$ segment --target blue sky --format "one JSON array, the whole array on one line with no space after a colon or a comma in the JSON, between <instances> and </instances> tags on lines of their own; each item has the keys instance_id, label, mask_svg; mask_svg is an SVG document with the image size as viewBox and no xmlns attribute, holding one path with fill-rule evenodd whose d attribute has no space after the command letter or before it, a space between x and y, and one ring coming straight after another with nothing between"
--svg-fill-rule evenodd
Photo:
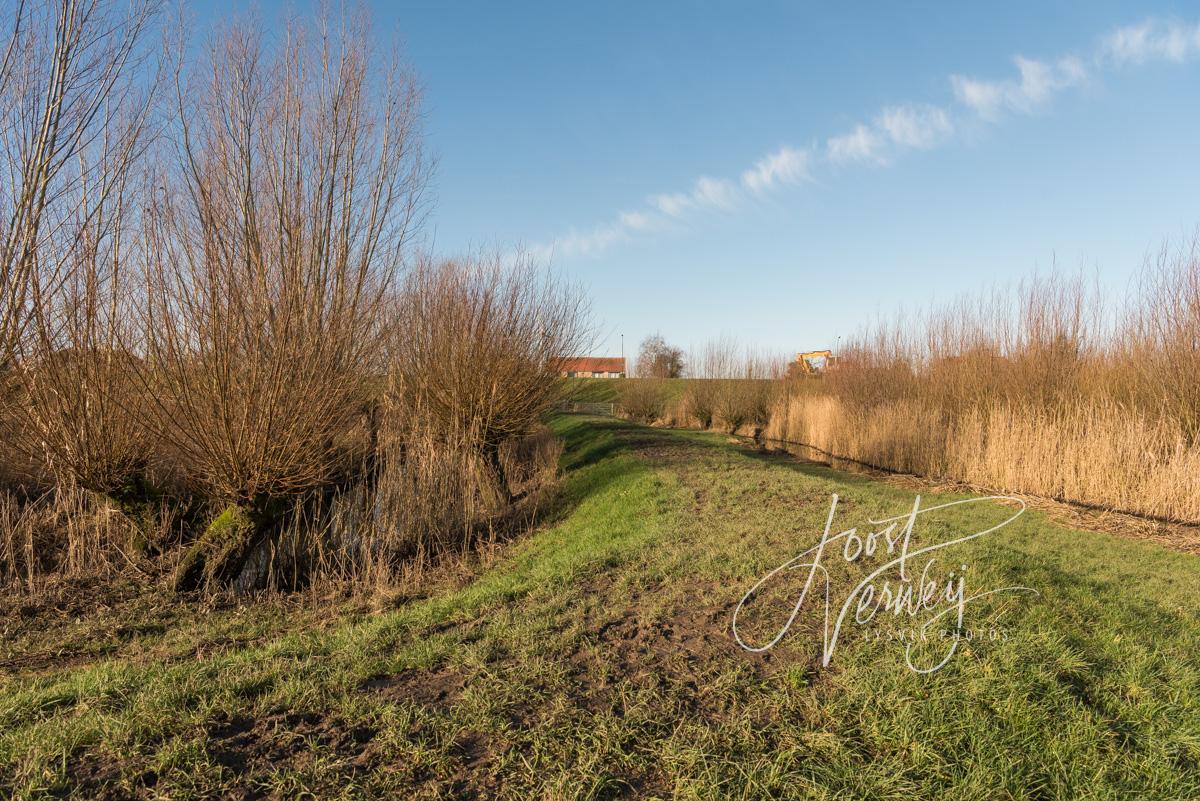
<instances>
[{"instance_id":1,"label":"blue sky","mask_svg":"<svg viewBox=\"0 0 1200 801\"><path fill-rule=\"evenodd\" d=\"M522 245L588 289L600 332L595 352L616 355L623 332L627 355L654 330L686 348L725 333L749 345L780 351L826 348L879 314L922 306L1053 270L1094 272L1117 303L1148 252L1190 234L1200 222L1200 4L1030 3L873 3L845 9L795 3L559 2L529 3L377 2L371 6L383 42L397 32L426 88L426 135L438 161L428 233L439 252ZM280 17L280 3L244 3L268 23ZM203 25L218 6L199 4L195 14Z\"/></svg>"}]
</instances>

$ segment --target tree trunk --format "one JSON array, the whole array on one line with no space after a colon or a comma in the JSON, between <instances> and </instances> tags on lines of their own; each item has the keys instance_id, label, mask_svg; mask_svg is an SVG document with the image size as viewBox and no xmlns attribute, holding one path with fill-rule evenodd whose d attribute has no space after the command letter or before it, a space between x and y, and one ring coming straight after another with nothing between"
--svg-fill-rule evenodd
<instances>
[{"instance_id":1,"label":"tree trunk","mask_svg":"<svg viewBox=\"0 0 1200 801\"><path fill-rule=\"evenodd\" d=\"M500 447L496 445L487 445L485 452L486 460L496 479L501 499L506 505L512 503L514 499L500 453Z\"/></svg>"},{"instance_id":2,"label":"tree trunk","mask_svg":"<svg viewBox=\"0 0 1200 801\"><path fill-rule=\"evenodd\" d=\"M253 506L232 505L215 518L186 552L175 573L174 588L176 592L230 588L236 586L241 591L260 589L267 574L264 568L258 576L242 577L255 552L278 531L279 510L270 504L257 504Z\"/></svg>"}]
</instances>

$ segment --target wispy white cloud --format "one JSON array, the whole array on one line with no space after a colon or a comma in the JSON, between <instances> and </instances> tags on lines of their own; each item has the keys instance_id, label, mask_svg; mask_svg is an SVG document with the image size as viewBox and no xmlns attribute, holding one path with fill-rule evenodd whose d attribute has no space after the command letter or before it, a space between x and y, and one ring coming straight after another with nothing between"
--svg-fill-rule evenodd
<instances>
[{"instance_id":1,"label":"wispy white cloud","mask_svg":"<svg viewBox=\"0 0 1200 801\"><path fill-rule=\"evenodd\" d=\"M883 141L873 129L863 124L859 124L850 132L841 136L831 137L826 144L827 157L832 163L837 164L855 161L869 161L884 162L882 153Z\"/></svg>"},{"instance_id":2,"label":"wispy white cloud","mask_svg":"<svg viewBox=\"0 0 1200 801\"><path fill-rule=\"evenodd\" d=\"M672 228L703 212L734 212L745 198L759 196L807 181L820 164L841 165L856 163L886 165L906 150L930 150L953 140L963 123L973 119L996 124L1007 114L1029 114L1049 104L1058 94L1083 84L1104 69L1153 61L1182 62L1200 55L1200 24L1152 20L1115 30L1100 40L1086 60L1072 54L1048 61L1015 56L1016 76L995 80L956 75L949 79L957 105L903 104L886 106L867 122L859 123L844 134L827 138L823 148L803 149L785 146L763 156L734 179L701 176L688 190L651 195L640 208L619 212L612 221L581 232L573 229L550 245L534 246L534 255L593 256L635 236Z\"/></svg>"},{"instance_id":3,"label":"wispy white cloud","mask_svg":"<svg viewBox=\"0 0 1200 801\"><path fill-rule=\"evenodd\" d=\"M629 239L633 234L651 232L669 227L702 210L733 211L743 197L743 190L758 195L780 186L797 183L808 176L809 152L784 147L760 159L752 168L742 173L740 184L733 181L703 176L696 180L689 191L648 196L645 208L619 212L613 221L582 231L573 229L550 244L535 245L530 251L534 257L543 260L559 257L591 256L599 254L613 245Z\"/></svg>"},{"instance_id":4,"label":"wispy white cloud","mask_svg":"<svg viewBox=\"0 0 1200 801\"><path fill-rule=\"evenodd\" d=\"M659 227L656 219L651 215L644 212L621 212L618 216L618 222L619 226L632 231L649 231Z\"/></svg>"},{"instance_id":5,"label":"wispy white cloud","mask_svg":"<svg viewBox=\"0 0 1200 801\"><path fill-rule=\"evenodd\" d=\"M1078 57L1068 56L1053 62L1045 62L1018 56L1014 59L1020 76L1015 80L987 81L955 75L951 78L956 98L986 120L995 120L1004 112L1028 113L1047 102L1057 93L1083 82L1088 76L1084 63Z\"/></svg>"},{"instance_id":6,"label":"wispy white cloud","mask_svg":"<svg viewBox=\"0 0 1200 801\"><path fill-rule=\"evenodd\" d=\"M760 194L781 185L789 185L798 183L809 176L810 152L785 146L756 162L753 167L743 172L741 178L742 185L749 191Z\"/></svg>"},{"instance_id":7,"label":"wispy white cloud","mask_svg":"<svg viewBox=\"0 0 1200 801\"><path fill-rule=\"evenodd\" d=\"M598 255L617 243L629 239L629 231L644 230L630 226L619 218L616 223L603 224L584 231L571 230L551 243L534 245L530 250L530 255L539 262L548 262L557 257L589 257Z\"/></svg>"},{"instance_id":8,"label":"wispy white cloud","mask_svg":"<svg viewBox=\"0 0 1200 801\"><path fill-rule=\"evenodd\" d=\"M697 181L692 194L695 205L701 208L710 207L730 210L735 204L737 193L735 186L727 180L702 177Z\"/></svg>"},{"instance_id":9,"label":"wispy white cloud","mask_svg":"<svg viewBox=\"0 0 1200 801\"><path fill-rule=\"evenodd\" d=\"M690 195L681 193L655 195L649 198L648 203L659 212L673 218L681 218L692 206L692 201Z\"/></svg>"},{"instance_id":10,"label":"wispy white cloud","mask_svg":"<svg viewBox=\"0 0 1200 801\"><path fill-rule=\"evenodd\" d=\"M900 147L924 150L940 145L953 134L954 126L949 113L945 109L930 105L910 105L887 107L876 120L877 127L883 131L891 142Z\"/></svg>"},{"instance_id":11,"label":"wispy white cloud","mask_svg":"<svg viewBox=\"0 0 1200 801\"><path fill-rule=\"evenodd\" d=\"M690 192L653 195L647 201L652 208L668 217L680 219L695 210L710 208L729 210L733 208L737 199L737 189L731 181L703 176L695 182Z\"/></svg>"},{"instance_id":12,"label":"wispy white cloud","mask_svg":"<svg viewBox=\"0 0 1200 801\"><path fill-rule=\"evenodd\" d=\"M1102 55L1118 64L1140 64L1153 60L1164 60L1179 63L1200 54L1200 24L1187 24L1171 21L1147 20L1137 25L1120 28L1105 38L1102 45Z\"/></svg>"},{"instance_id":13,"label":"wispy white cloud","mask_svg":"<svg viewBox=\"0 0 1200 801\"><path fill-rule=\"evenodd\" d=\"M827 159L834 164L843 164L851 162L868 162L886 164L903 149L929 149L943 143L953 134L954 124L950 115L944 108L926 104L906 104L886 108L869 124L859 124L848 134L830 138L826 144Z\"/></svg>"}]
</instances>

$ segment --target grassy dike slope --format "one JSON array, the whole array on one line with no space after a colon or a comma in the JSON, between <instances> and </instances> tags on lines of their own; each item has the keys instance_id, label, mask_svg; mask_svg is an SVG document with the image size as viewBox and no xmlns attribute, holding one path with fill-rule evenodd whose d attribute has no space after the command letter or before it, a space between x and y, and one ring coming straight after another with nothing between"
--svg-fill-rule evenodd
<instances>
[{"instance_id":1,"label":"grassy dike slope","mask_svg":"<svg viewBox=\"0 0 1200 801\"><path fill-rule=\"evenodd\" d=\"M993 596L972 605L967 625L1004 628L1005 640L972 640L939 672L921 676L906 669L901 646L846 633L829 668L819 668L818 621L803 619L769 654L753 656L732 643L728 621L740 597L760 576L816 542L835 491L849 525L905 511L913 502L911 490L732 446L716 435L654 430L616 421L572 417L555 424L568 443L563 490L545 525L463 586L418 597L380 613L262 605L209 612L137 599L60 625L7 625L0 666L0 797L261 797L512 798L1196 798L1200 793L1200 565L1195 557L1139 542L1060 528L1033 510L994 534L956 548L952 559L969 564L971 591L1025 584L1041 594ZM1005 519L1010 510L991 502L955 507L927 526L936 536L978 530ZM770 597L785 615L795 595L784 587ZM831 566L836 591L848 579Z\"/></svg>"}]
</instances>

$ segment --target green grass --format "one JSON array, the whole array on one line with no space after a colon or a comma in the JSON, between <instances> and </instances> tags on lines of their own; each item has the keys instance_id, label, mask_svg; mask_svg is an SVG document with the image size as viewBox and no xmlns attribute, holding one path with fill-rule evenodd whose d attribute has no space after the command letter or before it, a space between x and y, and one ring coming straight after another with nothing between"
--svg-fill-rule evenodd
<instances>
[{"instance_id":1,"label":"green grass","mask_svg":"<svg viewBox=\"0 0 1200 801\"><path fill-rule=\"evenodd\" d=\"M624 389L632 382L646 380L634 378L614 379L582 378L571 378L566 380L567 394L572 401L598 403L618 403ZM660 379L660 385L663 389L664 399L668 402L676 400L684 394L691 379L681 378Z\"/></svg>"},{"instance_id":2,"label":"green grass","mask_svg":"<svg viewBox=\"0 0 1200 801\"><path fill-rule=\"evenodd\" d=\"M992 535L958 547L947 559L966 563L972 591L1017 584L1038 589L1038 596L995 596L970 607L967 625L1004 631L1005 640L971 641L939 672L921 676L907 669L898 645L847 634L828 668L820 668L817 625L807 617L765 657L741 651L728 633L731 610L757 578L815 542L836 491L849 525L909 508L912 490L729 445L719 436L573 417L554 424L567 443L563 488L544 525L466 580L375 613L350 604L332 609L277 602L213 610L159 602L151 590L115 610L80 610L80 621L15 630L6 640L0 684L0 797L213 797L244 790L246 797L526 798L1194 798L1200 795L1200 574L1195 557L1115 536L1065 529L1034 510ZM921 528L948 537L1004 519L1008 509L991 503L956 507ZM845 589L850 570L833 569L834 587Z\"/></svg>"}]
</instances>

